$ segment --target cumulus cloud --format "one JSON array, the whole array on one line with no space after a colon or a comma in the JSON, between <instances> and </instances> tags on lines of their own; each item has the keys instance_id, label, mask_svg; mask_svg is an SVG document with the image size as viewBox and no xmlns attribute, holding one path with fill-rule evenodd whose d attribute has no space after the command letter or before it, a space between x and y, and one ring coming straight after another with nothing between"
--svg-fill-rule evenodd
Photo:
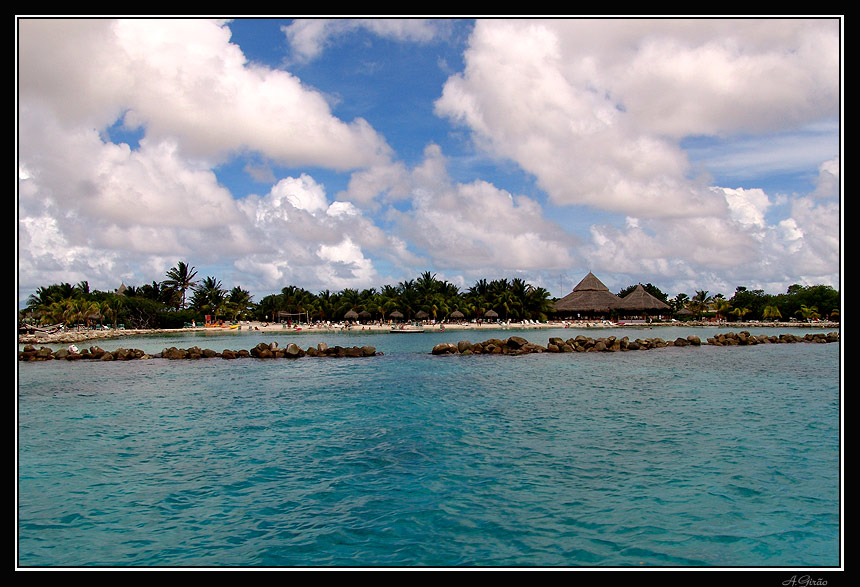
<instances>
[{"instance_id":1,"label":"cumulus cloud","mask_svg":"<svg viewBox=\"0 0 860 587\"><path fill-rule=\"evenodd\" d=\"M426 42L438 37L445 24L436 20L414 19L299 19L287 26L282 27L295 55L302 60L309 60L318 56L332 40L355 31L366 30L380 37L399 41Z\"/></svg>"},{"instance_id":2,"label":"cumulus cloud","mask_svg":"<svg viewBox=\"0 0 860 587\"><path fill-rule=\"evenodd\" d=\"M832 195L838 182L838 165L831 161L834 147L832 122L839 114L839 40L836 20L639 20L562 19L547 21L478 21L466 50L464 71L448 78L435 112L468 130L477 150L511 161L533 176L557 206L585 206L627 219L624 224L596 222L590 229L589 239L575 250L590 268L636 277L648 276L679 287L695 276L723 285L727 279L783 281L796 268L831 283L838 281L837 206L791 195L767 194L762 188L712 186L709 174L691 164L681 141L687 137L712 136L717 141L742 134L742 147L721 161L711 152L706 160L712 170L794 171L824 160L815 196ZM788 218L769 218L780 201L790 210Z\"/></svg>"},{"instance_id":3,"label":"cumulus cloud","mask_svg":"<svg viewBox=\"0 0 860 587\"><path fill-rule=\"evenodd\" d=\"M18 196L19 278L24 290L55 282L86 279L102 289L157 280L180 258L225 268L221 280L266 292L294 283L313 290L379 286L379 267L408 276L432 266L460 283L464 276L589 270L665 284L665 288L731 291L737 285L838 282L840 165L833 139L838 108L838 28L829 20L494 20L477 22L464 55L464 69L448 78L435 104L436 115L465 129L481 155L515 164L535 180L555 210L574 210L577 228L548 216L544 197L517 194L480 175L452 180L442 148L429 137L423 160L413 167L404 164L367 120L339 120L323 95L289 72L251 63L232 41L228 23L206 20L22 19L19 23L19 192ZM404 42L425 43L444 37L446 24L437 20L298 20L283 30L296 56L312 61L333 39L357 31ZM776 193L752 184L716 186L707 171L731 172L732 177L819 168L811 193ZM247 156L245 167L260 193L239 197L219 182L215 169L238 153ZM683 139L705 135L719 142L743 135L732 151L690 150ZM350 173L348 185L327 190L315 168ZM141 137L132 145L110 140L120 127Z\"/></svg>"},{"instance_id":4,"label":"cumulus cloud","mask_svg":"<svg viewBox=\"0 0 860 587\"><path fill-rule=\"evenodd\" d=\"M448 177L445 159L438 145L432 144L426 148L424 161L410 172L411 207L404 212L392 211L390 215L398 231L414 245L432 266L444 269L460 269L466 272L534 271L569 267L572 261L570 249L576 240L557 224L545 218L538 202L525 196L517 196L482 180L465 183L454 182Z\"/></svg>"},{"instance_id":5,"label":"cumulus cloud","mask_svg":"<svg viewBox=\"0 0 860 587\"><path fill-rule=\"evenodd\" d=\"M450 77L436 105L437 113L469 128L478 147L513 161L532 174L557 204L580 204L637 216L691 216L718 213L723 203L713 198L703 178L692 177L690 165L678 142L686 136L786 129L827 115L836 116L838 104L838 32L833 21L682 21L561 19L549 21L478 21L470 41L463 73Z\"/></svg>"},{"instance_id":6,"label":"cumulus cloud","mask_svg":"<svg viewBox=\"0 0 860 587\"><path fill-rule=\"evenodd\" d=\"M240 150L260 151L271 159L287 165L317 165L344 171L379 162L391 155L386 142L362 118L346 123L333 116L324 97L284 70L275 70L248 63L239 47L230 43L230 30L222 23L198 19L48 20L33 19L20 21L20 93L22 101L44 103L66 124L90 125L102 130L120 118L128 128L144 127L150 140L175 139L188 156L218 160Z\"/></svg>"},{"instance_id":7,"label":"cumulus cloud","mask_svg":"<svg viewBox=\"0 0 860 587\"><path fill-rule=\"evenodd\" d=\"M282 179L265 198L241 203L217 180L213 166L236 152L257 152L261 159L285 165L314 165L341 171L386 163L390 154L387 144L364 120L344 122L333 116L324 98L287 72L248 64L239 48L230 43L230 31L220 22L205 20L150 20L24 19L19 22L19 132L22 139L19 154L19 277L25 286L43 286L48 274L62 282L77 276L105 289L119 286L118 279L159 280L178 257L192 257L202 262L267 267L278 254L290 261L273 261L284 277L289 266L307 267L325 257L337 261L342 283L367 283L371 277L355 243L385 241L365 218L363 237L350 241L342 225L322 222L329 205L323 189L306 176ZM106 131L115 124L144 130L138 145L116 144L107 139ZM273 247L265 236L277 236L287 225L292 236ZM336 256L319 245L335 247L348 241L355 245ZM357 278L343 278L354 264ZM270 171L256 179L274 179ZM341 206L335 210L342 217L347 210ZM314 251L302 238L313 239ZM299 243L286 254L285 245Z\"/></svg>"}]
</instances>

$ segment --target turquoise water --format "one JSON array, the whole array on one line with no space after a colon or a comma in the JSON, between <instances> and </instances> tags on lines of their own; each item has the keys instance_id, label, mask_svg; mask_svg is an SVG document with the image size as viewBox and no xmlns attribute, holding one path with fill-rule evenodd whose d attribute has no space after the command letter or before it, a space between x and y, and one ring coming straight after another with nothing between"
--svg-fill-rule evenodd
<instances>
[{"instance_id":1,"label":"turquoise water","mask_svg":"<svg viewBox=\"0 0 860 587\"><path fill-rule=\"evenodd\" d=\"M139 361L98 363L56 361L18 365L18 565L27 566L349 566L827 567L840 565L840 343L654 349L622 353L543 354L514 357L429 355L436 342L520 335L544 345L550 336L571 337L577 330L400 334L190 334L103 341L102 348L133 347L156 353L166 346L240 349L271 341L376 346L383 356L353 359ZM588 335L707 336L710 330L680 329L581 331Z\"/></svg>"}]
</instances>

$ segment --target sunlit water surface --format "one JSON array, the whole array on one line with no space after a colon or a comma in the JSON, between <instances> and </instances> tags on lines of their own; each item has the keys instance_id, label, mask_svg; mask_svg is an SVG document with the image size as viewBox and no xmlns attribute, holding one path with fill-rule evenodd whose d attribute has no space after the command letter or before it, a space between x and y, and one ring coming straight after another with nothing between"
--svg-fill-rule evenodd
<instances>
[{"instance_id":1,"label":"sunlit water surface","mask_svg":"<svg viewBox=\"0 0 860 587\"><path fill-rule=\"evenodd\" d=\"M839 566L840 343L671 348L619 353L534 354L520 357L430 355L436 342L520 335L544 345L550 336L708 336L708 329L668 329L599 331L551 330L409 334L187 334L101 341L102 348L139 348L155 353L168 346L249 349L259 342L375 346L382 356L355 359L239 360L92 362L58 361L18 364L18 564L22 566L771 566Z\"/></svg>"}]
</instances>

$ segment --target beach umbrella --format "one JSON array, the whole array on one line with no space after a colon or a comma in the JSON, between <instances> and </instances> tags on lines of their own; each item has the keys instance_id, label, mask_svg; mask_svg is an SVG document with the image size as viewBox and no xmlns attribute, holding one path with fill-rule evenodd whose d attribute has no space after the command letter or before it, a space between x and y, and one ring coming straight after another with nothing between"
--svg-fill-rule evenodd
<instances>
[{"instance_id":1,"label":"beach umbrella","mask_svg":"<svg viewBox=\"0 0 860 587\"><path fill-rule=\"evenodd\" d=\"M370 312L364 310L358 314L358 318L363 321L368 321L371 317L371 316Z\"/></svg>"},{"instance_id":2,"label":"beach umbrella","mask_svg":"<svg viewBox=\"0 0 860 587\"><path fill-rule=\"evenodd\" d=\"M345 314L344 318L347 320L354 320L358 319L358 312L357 314L354 310L350 310Z\"/></svg>"},{"instance_id":3,"label":"beach umbrella","mask_svg":"<svg viewBox=\"0 0 860 587\"><path fill-rule=\"evenodd\" d=\"M493 319L497 319L498 317L498 313L491 309L484 313L484 317L486 318Z\"/></svg>"},{"instance_id":4,"label":"beach umbrella","mask_svg":"<svg viewBox=\"0 0 860 587\"><path fill-rule=\"evenodd\" d=\"M396 320L402 320L404 316L400 311L396 310L389 314L389 317Z\"/></svg>"},{"instance_id":5,"label":"beach umbrella","mask_svg":"<svg viewBox=\"0 0 860 587\"><path fill-rule=\"evenodd\" d=\"M455 311L451 313L450 317L454 319L460 319L464 318L464 314L458 310L455 310Z\"/></svg>"},{"instance_id":6,"label":"beach umbrella","mask_svg":"<svg viewBox=\"0 0 860 587\"><path fill-rule=\"evenodd\" d=\"M417 312L415 316L416 319L421 320L428 319L429 315L426 311L420 310L422 311Z\"/></svg>"}]
</instances>

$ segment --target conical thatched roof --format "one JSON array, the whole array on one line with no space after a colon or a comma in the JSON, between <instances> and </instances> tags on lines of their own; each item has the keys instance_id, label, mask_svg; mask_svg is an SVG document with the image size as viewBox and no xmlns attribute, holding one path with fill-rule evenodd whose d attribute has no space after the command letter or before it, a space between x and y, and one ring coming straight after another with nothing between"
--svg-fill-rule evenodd
<instances>
[{"instance_id":1,"label":"conical thatched roof","mask_svg":"<svg viewBox=\"0 0 860 587\"><path fill-rule=\"evenodd\" d=\"M458 319L464 318L464 314L458 310L454 310L450 315L451 318Z\"/></svg>"},{"instance_id":2,"label":"conical thatched roof","mask_svg":"<svg viewBox=\"0 0 860 587\"><path fill-rule=\"evenodd\" d=\"M390 317L396 319L403 318L403 314L400 311L396 310L389 314Z\"/></svg>"},{"instance_id":3,"label":"conical thatched roof","mask_svg":"<svg viewBox=\"0 0 860 587\"><path fill-rule=\"evenodd\" d=\"M421 320L425 319L429 317L429 315L426 311L420 310L422 311L417 312L415 316L415 318Z\"/></svg>"},{"instance_id":4,"label":"conical thatched roof","mask_svg":"<svg viewBox=\"0 0 860 587\"><path fill-rule=\"evenodd\" d=\"M484 313L484 317L489 318L496 318L498 317L498 313L491 309Z\"/></svg>"},{"instance_id":5,"label":"conical thatched roof","mask_svg":"<svg viewBox=\"0 0 860 587\"><path fill-rule=\"evenodd\" d=\"M636 288L622 299L619 306L619 310L638 311L661 311L671 309L668 305L646 291L642 285L638 284Z\"/></svg>"},{"instance_id":6,"label":"conical thatched roof","mask_svg":"<svg viewBox=\"0 0 860 587\"><path fill-rule=\"evenodd\" d=\"M554 304L555 310L559 312L607 313L619 307L620 299L609 291L609 289L590 271L587 276L575 287L572 292Z\"/></svg>"},{"instance_id":7,"label":"conical thatched roof","mask_svg":"<svg viewBox=\"0 0 860 587\"><path fill-rule=\"evenodd\" d=\"M349 320L353 320L358 318L358 312L357 314L354 310L350 310L345 314L344 318Z\"/></svg>"}]
</instances>

